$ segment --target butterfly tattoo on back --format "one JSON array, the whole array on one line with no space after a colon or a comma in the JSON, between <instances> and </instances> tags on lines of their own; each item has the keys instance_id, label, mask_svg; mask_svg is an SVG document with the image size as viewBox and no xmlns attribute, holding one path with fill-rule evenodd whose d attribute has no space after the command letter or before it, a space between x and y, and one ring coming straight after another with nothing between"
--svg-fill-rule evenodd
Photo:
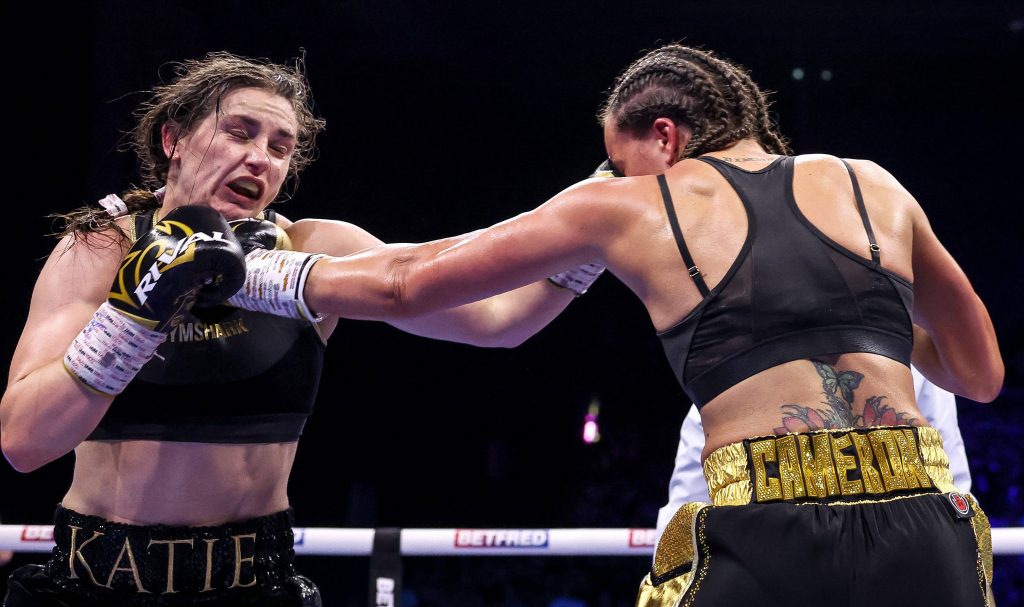
<instances>
[{"instance_id":1,"label":"butterfly tattoo on back","mask_svg":"<svg viewBox=\"0 0 1024 607\"><path fill-rule=\"evenodd\" d=\"M816 360L810 360L822 380L824 400L821 408L808 407L793 403L781 406L783 414L782 425L773 430L778 434L826 429L851 428L863 428L881 425L914 425L918 420L905 412L898 412L884 402L887 396L879 395L866 397L861 414L855 413L855 392L864 378L864 374L850 370L838 370L835 366Z\"/></svg>"}]
</instances>

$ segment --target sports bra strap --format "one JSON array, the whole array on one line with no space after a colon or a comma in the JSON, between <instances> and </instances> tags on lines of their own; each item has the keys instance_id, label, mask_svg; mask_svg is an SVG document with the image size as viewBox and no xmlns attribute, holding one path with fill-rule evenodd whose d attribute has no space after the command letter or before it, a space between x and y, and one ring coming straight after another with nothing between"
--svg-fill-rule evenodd
<instances>
[{"instance_id":1,"label":"sports bra strap","mask_svg":"<svg viewBox=\"0 0 1024 607\"><path fill-rule=\"evenodd\" d=\"M659 174L657 178L661 191L666 211L677 246L686 265L688 273L693 280L700 292L702 296L706 297L710 292L705 282L702 277L699 269L694 262L688 250L679 225L666 178L663 174Z\"/></svg>"},{"instance_id":2,"label":"sports bra strap","mask_svg":"<svg viewBox=\"0 0 1024 607\"><path fill-rule=\"evenodd\" d=\"M852 184L857 205L869 242L869 246L873 262L880 263L880 248L877 244L873 233L857 178L850 164L844 159L840 159L846 167L851 178Z\"/></svg>"}]
</instances>

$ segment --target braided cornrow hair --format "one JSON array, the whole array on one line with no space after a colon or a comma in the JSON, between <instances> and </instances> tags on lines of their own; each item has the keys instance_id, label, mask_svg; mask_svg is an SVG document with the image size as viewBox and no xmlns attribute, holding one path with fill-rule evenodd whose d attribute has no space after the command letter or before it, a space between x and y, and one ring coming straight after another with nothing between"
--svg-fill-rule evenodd
<instances>
[{"instance_id":1,"label":"braided cornrow hair","mask_svg":"<svg viewBox=\"0 0 1024 607\"><path fill-rule=\"evenodd\" d=\"M254 59L223 52L211 52L201 59L186 60L173 65L173 77L169 83L155 86L148 100L135 110L136 126L127 134L129 138L122 149L134 151L139 161L141 186L128 190L122 197L130 214L160 207L160 199L151 191L164 185L169 171L170 161L163 148L161 130L164 124L175 124L178 141L212 112L219 112L222 98L234 90L251 87L268 90L291 102L298 124L296 144L289 166L287 192L282 195L289 198L298 186L298 175L316 156L315 139L317 134L324 129L325 121L314 114L311 90L305 75L305 57L298 57L289 64L277 64L265 59ZM85 236L113 228L119 237L126 236L107 212L94 206L86 206L67 213L52 216L64 221L64 228L54 234L61 237L70 234Z\"/></svg>"},{"instance_id":2,"label":"braided cornrow hair","mask_svg":"<svg viewBox=\"0 0 1024 607\"><path fill-rule=\"evenodd\" d=\"M744 138L753 137L771 154L788 154L790 149L769 115L767 94L761 91L744 69L709 52L673 43L649 52L629 66L616 80L612 90L598 113L600 124L612 123L619 130L642 132L658 117L667 117L678 123L686 124L693 132L693 136L680 155L680 159L723 149Z\"/></svg>"}]
</instances>

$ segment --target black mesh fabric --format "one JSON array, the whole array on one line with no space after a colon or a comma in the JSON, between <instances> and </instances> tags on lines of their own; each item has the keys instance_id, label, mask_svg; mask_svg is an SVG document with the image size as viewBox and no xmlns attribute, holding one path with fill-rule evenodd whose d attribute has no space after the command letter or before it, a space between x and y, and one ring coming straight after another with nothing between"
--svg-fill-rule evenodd
<instances>
[{"instance_id":1,"label":"black mesh fabric","mask_svg":"<svg viewBox=\"0 0 1024 607\"><path fill-rule=\"evenodd\" d=\"M856 352L875 352L909 365L912 346L912 323L910 315L913 293L910 283L871 260L853 254L821 234L798 210L792 192L793 157L784 157L760 171L749 172L712 158L702 157L729 181L743 202L748 218L748 237L729 271L695 310L671 329L658 333L670 362L684 390L699 407L741 380L784 362L823 355Z\"/></svg>"}]
</instances>

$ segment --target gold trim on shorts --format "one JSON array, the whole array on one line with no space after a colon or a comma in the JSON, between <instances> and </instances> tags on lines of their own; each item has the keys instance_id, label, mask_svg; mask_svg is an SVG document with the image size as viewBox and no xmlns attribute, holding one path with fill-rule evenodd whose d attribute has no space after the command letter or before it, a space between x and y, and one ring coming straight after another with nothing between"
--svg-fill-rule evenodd
<instances>
[{"instance_id":1,"label":"gold trim on shorts","mask_svg":"<svg viewBox=\"0 0 1024 607\"><path fill-rule=\"evenodd\" d=\"M700 559L702 553L707 555L705 529L706 509L710 504L699 502L689 502L680 507L667 525L656 547L654 567L641 583L636 603L636 607L676 607L682 597L692 586L697 589L707 572L709 558Z\"/></svg>"},{"instance_id":2,"label":"gold trim on shorts","mask_svg":"<svg viewBox=\"0 0 1024 607\"><path fill-rule=\"evenodd\" d=\"M987 516L978 504L973 495L965 494L966 499L970 501L975 513L971 520L978 546L979 554L979 568L987 584L991 585L993 578L993 559L991 529L990 522Z\"/></svg>"}]
</instances>

